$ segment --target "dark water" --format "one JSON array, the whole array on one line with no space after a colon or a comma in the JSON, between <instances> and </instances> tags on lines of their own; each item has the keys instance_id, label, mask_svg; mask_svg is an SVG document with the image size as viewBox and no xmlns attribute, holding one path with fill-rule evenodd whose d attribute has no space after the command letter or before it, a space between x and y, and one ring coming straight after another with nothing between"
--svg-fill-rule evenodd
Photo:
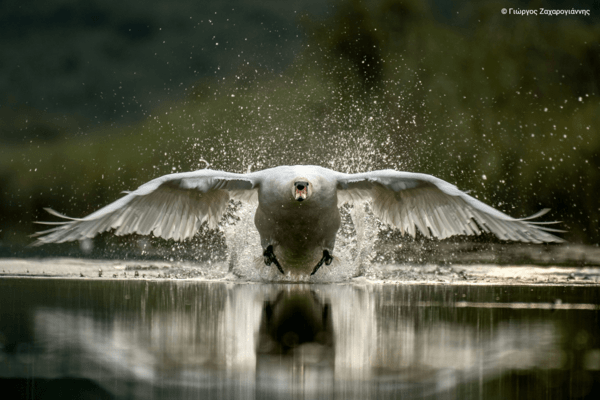
<instances>
[{"instance_id":1,"label":"dark water","mask_svg":"<svg viewBox=\"0 0 600 400\"><path fill-rule=\"evenodd\" d=\"M249 284L130 280L108 281L9 278L0 280L0 388L14 392L15 398L58 399L126 398L155 399L284 398L359 398L526 399L600 399L600 287L368 285Z\"/></svg>"}]
</instances>

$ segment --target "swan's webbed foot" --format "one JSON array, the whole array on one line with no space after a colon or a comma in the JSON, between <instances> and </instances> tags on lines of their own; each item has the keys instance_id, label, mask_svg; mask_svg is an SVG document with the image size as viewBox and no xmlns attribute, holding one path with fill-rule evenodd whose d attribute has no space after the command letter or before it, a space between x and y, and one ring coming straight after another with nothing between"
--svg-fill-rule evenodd
<instances>
[{"instance_id":1,"label":"swan's webbed foot","mask_svg":"<svg viewBox=\"0 0 600 400\"><path fill-rule=\"evenodd\" d=\"M264 250L263 254L264 258L264 263L268 266L269 266L273 263L275 264L279 271L283 274L285 274L273 251L273 247L274 246L270 245Z\"/></svg>"},{"instance_id":2,"label":"swan's webbed foot","mask_svg":"<svg viewBox=\"0 0 600 400\"><path fill-rule=\"evenodd\" d=\"M311 274L311 276L315 274L323 264L324 262L326 265L330 265L333 260L333 258L330 254L328 250L323 250L323 256L321 260L318 263L313 270Z\"/></svg>"}]
</instances>

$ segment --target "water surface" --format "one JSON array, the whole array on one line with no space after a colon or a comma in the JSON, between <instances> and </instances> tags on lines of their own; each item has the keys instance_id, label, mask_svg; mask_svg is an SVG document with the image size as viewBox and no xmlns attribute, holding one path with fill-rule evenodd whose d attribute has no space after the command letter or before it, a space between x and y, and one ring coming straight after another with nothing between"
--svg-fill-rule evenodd
<instances>
[{"instance_id":1,"label":"water surface","mask_svg":"<svg viewBox=\"0 0 600 400\"><path fill-rule=\"evenodd\" d=\"M600 286L492 286L313 284L272 284L223 282L32 278L5 278L0 281L0 386L17 388L22 398L204 398L356 398L529 399L598 398L600 394Z\"/></svg>"}]
</instances>

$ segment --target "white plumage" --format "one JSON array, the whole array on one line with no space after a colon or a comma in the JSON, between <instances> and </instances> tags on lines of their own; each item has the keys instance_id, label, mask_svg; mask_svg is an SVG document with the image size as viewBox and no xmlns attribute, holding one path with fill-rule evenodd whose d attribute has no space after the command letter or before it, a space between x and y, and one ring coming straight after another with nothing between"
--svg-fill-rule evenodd
<instances>
[{"instance_id":1,"label":"white plumage","mask_svg":"<svg viewBox=\"0 0 600 400\"><path fill-rule=\"evenodd\" d=\"M473 198L446 181L424 174L385 170L355 174L346 174L316 166L281 166L248 174L238 174L209 170L171 174L152 180L118 200L81 219L69 218L48 208L49 213L68 220L63 222L39 222L57 226L35 234L37 240L34 245L80 240L93 237L99 233L114 229L117 235L136 233L146 235L150 234L167 239L182 240L193 237L204 221L212 228L216 227L231 199L257 204L255 223L261 236L261 243L265 252L271 245L275 256L284 267L304 274L310 272L325 250L332 252L336 233L339 228L339 205L371 200L374 214L383 221L414 237L417 230L427 237L445 238L455 235L475 235L485 232L494 233L499 239L535 243L564 241L551 233L560 231L545 227L543 222L530 221L546 213L546 209L529 218L515 219ZM294 195L294 184L306 182L310 190L307 199L299 202Z\"/></svg>"}]
</instances>

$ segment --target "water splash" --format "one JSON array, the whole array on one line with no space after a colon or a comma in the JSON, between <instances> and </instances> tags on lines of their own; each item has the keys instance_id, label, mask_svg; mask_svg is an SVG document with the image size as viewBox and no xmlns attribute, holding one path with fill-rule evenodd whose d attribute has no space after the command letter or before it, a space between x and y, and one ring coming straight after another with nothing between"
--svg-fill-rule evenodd
<instances>
[{"instance_id":1,"label":"water splash","mask_svg":"<svg viewBox=\"0 0 600 400\"><path fill-rule=\"evenodd\" d=\"M240 219L232 223L228 223L224 228L229 257L229 270L235 276L241 279L251 281L308 282L337 282L346 280L361 274L369 267L370 262L374 255L374 247L378 229L373 216L366 203L352 206L344 206L340 209L342 216L342 225L336 236L336 247L334 251L334 259L330 266L323 265L314 276L293 276L289 274L282 275L274 265L269 266L265 265L263 260L259 234L254 224L255 206L244 204L237 209L236 214Z\"/></svg>"},{"instance_id":2,"label":"water splash","mask_svg":"<svg viewBox=\"0 0 600 400\"><path fill-rule=\"evenodd\" d=\"M390 139L377 133L379 129L373 118L364 117L366 125L362 132L342 130L330 136L326 142L320 141L320 134L298 135L289 140L290 136L286 133L280 136L262 135L257 138L222 138L219 151L213 153L214 157L202 154L216 169L227 165L226 170L233 172L245 172L288 164L315 164L348 173L360 172L383 168L401 168L401 157L389 157L391 144ZM340 209L342 224L337 234L332 264L328 266L324 265L314 276L299 277L281 274L274 266L266 266L263 260L259 234L254 224L255 206L237 202L233 211L237 220L221 224L226 241L230 272L235 276L244 280L255 281L322 282L343 281L362 274L370 268L371 261L375 256L375 243L378 237L379 225L368 204L343 205ZM200 143L193 148L207 148Z\"/></svg>"}]
</instances>

